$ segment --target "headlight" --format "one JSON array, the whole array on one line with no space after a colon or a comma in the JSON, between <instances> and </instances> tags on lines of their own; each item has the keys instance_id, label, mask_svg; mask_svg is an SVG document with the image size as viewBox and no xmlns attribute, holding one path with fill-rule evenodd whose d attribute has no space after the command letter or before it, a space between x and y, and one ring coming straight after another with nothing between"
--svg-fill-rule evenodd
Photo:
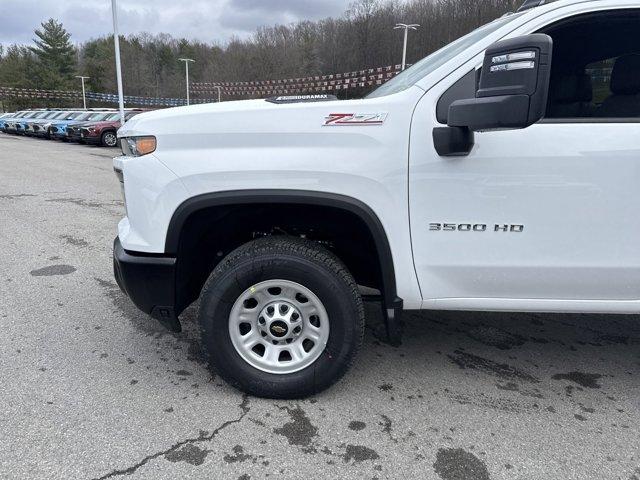
<instances>
[{"instance_id":1,"label":"headlight","mask_svg":"<svg viewBox=\"0 0 640 480\"><path fill-rule=\"evenodd\" d=\"M156 138L153 136L140 136L138 137L126 137L121 139L121 145L122 151L125 156L140 156L150 154L156 150Z\"/></svg>"}]
</instances>

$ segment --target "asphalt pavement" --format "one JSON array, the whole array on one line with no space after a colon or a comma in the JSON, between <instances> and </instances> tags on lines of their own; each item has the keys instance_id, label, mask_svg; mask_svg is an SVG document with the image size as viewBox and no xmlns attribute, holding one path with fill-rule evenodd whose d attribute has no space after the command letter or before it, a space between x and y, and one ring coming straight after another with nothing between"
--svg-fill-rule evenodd
<instances>
[{"instance_id":1,"label":"asphalt pavement","mask_svg":"<svg viewBox=\"0 0 640 480\"><path fill-rule=\"evenodd\" d=\"M339 384L314 398L292 402L255 399L226 386L204 363L195 322L197 304L183 314L184 333L172 334L138 311L119 290L112 276L112 242L124 208L110 159L117 151L0 134L0 479L8 479L334 479L387 479L483 480L513 479L640 480L640 316L563 315L427 312L406 315L405 337L401 347L388 346L379 335L380 317L374 304L368 307L366 343L354 367Z\"/></svg>"}]
</instances>

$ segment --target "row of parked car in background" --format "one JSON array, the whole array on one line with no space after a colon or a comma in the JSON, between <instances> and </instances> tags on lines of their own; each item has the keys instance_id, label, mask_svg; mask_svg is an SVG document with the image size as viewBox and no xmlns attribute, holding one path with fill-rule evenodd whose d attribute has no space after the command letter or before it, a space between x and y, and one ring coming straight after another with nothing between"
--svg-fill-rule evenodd
<instances>
[{"instance_id":1,"label":"row of parked car in background","mask_svg":"<svg viewBox=\"0 0 640 480\"><path fill-rule=\"evenodd\" d=\"M117 131L121 124L120 114L118 110L112 109L58 109L50 108L24 110L11 113L0 114L0 131L9 134L23 135L56 140L71 141L108 147L117 147ZM144 111L143 109L125 109L125 122L135 115Z\"/></svg>"}]
</instances>

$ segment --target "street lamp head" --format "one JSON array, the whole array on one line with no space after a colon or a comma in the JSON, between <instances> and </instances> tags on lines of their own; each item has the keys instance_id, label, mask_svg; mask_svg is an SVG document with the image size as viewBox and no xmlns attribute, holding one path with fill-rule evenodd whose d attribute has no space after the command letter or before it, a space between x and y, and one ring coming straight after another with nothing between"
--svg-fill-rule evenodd
<instances>
[{"instance_id":1,"label":"street lamp head","mask_svg":"<svg viewBox=\"0 0 640 480\"><path fill-rule=\"evenodd\" d=\"M177 60L181 61L188 62L195 62L195 60L188 58L180 58Z\"/></svg>"},{"instance_id":2,"label":"street lamp head","mask_svg":"<svg viewBox=\"0 0 640 480\"><path fill-rule=\"evenodd\" d=\"M404 31L403 57L402 58L401 70L404 71L406 67L407 46L408 38L408 34L409 30L417 30L417 28L421 26L418 24L411 24L397 23L394 29L400 29Z\"/></svg>"},{"instance_id":3,"label":"street lamp head","mask_svg":"<svg viewBox=\"0 0 640 480\"><path fill-rule=\"evenodd\" d=\"M416 30L421 25L417 24L407 24L399 23L393 28L396 29L402 29L409 30L407 29Z\"/></svg>"}]
</instances>

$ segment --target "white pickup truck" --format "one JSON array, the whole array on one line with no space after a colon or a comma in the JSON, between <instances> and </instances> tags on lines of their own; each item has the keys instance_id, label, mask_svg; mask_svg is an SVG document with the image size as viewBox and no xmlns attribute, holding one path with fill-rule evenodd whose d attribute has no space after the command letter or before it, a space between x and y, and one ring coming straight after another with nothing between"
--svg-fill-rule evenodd
<instances>
[{"instance_id":1,"label":"white pickup truck","mask_svg":"<svg viewBox=\"0 0 640 480\"><path fill-rule=\"evenodd\" d=\"M138 307L175 330L180 330L179 314L199 297L202 340L215 370L234 386L257 396L299 398L326 389L346 372L362 342L364 325L363 290L381 302L390 340L398 341L401 311L414 309L567 312L640 313L640 97L640 3L636 0L561 0L547 4L529 0L518 12L497 19L423 59L363 99L346 101L278 99L242 101L194 106L140 114L119 130L123 153L113 164L123 186L127 215L120 223L114 250L115 275L122 289Z\"/></svg>"}]
</instances>

